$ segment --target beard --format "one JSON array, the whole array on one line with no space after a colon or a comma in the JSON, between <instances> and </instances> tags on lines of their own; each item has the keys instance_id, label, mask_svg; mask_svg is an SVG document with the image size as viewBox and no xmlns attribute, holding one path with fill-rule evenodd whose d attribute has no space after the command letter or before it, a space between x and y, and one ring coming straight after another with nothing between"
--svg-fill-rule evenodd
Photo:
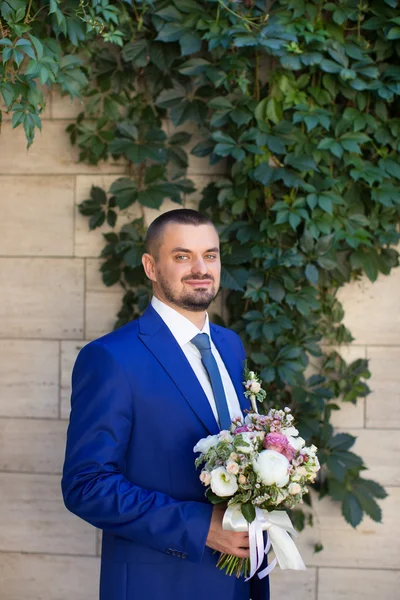
<instances>
[{"instance_id":1,"label":"beard","mask_svg":"<svg viewBox=\"0 0 400 600\"><path fill-rule=\"evenodd\" d=\"M180 308L194 312L201 312L207 310L211 303L216 297L218 290L215 289L215 285L212 285L211 289L199 288L195 288L191 291L179 293L174 292L169 283L159 272L157 275L157 281L158 285L168 302ZM198 279L199 281L206 280L210 280L214 281L214 277L210 275L198 275L190 275L187 279L194 280Z\"/></svg>"}]
</instances>

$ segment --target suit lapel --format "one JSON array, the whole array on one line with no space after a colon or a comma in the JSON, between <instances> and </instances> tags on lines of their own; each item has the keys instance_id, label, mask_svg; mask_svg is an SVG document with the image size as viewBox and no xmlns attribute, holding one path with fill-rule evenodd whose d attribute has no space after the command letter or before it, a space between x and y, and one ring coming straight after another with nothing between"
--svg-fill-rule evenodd
<instances>
[{"instance_id":1,"label":"suit lapel","mask_svg":"<svg viewBox=\"0 0 400 600\"><path fill-rule=\"evenodd\" d=\"M244 363L240 365L240 360L234 351L221 330L212 325L211 326L211 337L224 363L235 389L242 411L250 408L250 404L248 400L244 395L243 377L244 367Z\"/></svg>"},{"instance_id":2,"label":"suit lapel","mask_svg":"<svg viewBox=\"0 0 400 600\"><path fill-rule=\"evenodd\" d=\"M150 304L140 319L140 330L139 337L172 379L202 423L211 434L215 434L220 431L208 400L193 370L184 353L169 329Z\"/></svg>"}]
</instances>

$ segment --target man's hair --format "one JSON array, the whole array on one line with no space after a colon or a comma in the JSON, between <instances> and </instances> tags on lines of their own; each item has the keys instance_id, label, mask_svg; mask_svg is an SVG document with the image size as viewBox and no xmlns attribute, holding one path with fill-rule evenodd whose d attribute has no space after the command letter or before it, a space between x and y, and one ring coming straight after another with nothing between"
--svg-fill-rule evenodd
<instances>
[{"instance_id":1,"label":"man's hair","mask_svg":"<svg viewBox=\"0 0 400 600\"><path fill-rule=\"evenodd\" d=\"M158 257L163 232L165 227L169 224L178 224L199 226L204 224L214 226L208 217L197 211L192 209L175 209L162 214L153 221L148 228L145 241L146 247L146 252L156 258Z\"/></svg>"}]
</instances>

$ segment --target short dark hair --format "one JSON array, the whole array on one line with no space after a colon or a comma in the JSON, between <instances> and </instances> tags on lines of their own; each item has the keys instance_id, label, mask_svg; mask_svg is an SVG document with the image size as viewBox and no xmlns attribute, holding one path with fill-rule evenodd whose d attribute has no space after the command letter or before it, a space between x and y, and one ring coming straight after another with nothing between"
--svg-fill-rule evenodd
<instances>
[{"instance_id":1,"label":"short dark hair","mask_svg":"<svg viewBox=\"0 0 400 600\"><path fill-rule=\"evenodd\" d=\"M169 224L179 224L199 226L205 224L214 226L209 217L193 209L187 209L176 209L168 211L162 214L153 221L148 228L145 241L146 247L146 252L157 258L160 246L162 233L165 227Z\"/></svg>"}]
</instances>

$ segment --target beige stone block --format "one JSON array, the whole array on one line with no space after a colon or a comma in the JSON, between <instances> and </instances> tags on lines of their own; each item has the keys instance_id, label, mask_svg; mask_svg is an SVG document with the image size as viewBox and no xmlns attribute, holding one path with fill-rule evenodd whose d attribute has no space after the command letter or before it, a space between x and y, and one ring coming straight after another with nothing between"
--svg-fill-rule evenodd
<instances>
[{"instance_id":1,"label":"beige stone block","mask_svg":"<svg viewBox=\"0 0 400 600\"><path fill-rule=\"evenodd\" d=\"M340 406L340 411L333 411L332 414L331 422L334 427L347 429L348 428L360 428L364 427L365 415L365 398L359 398L356 404L349 402L343 402L339 399L334 402ZM344 345L337 349L337 350L346 362L349 364L358 359L366 358L366 350L365 346L359 346L355 344L348 345ZM369 380L365 381L368 385Z\"/></svg>"},{"instance_id":2,"label":"beige stone block","mask_svg":"<svg viewBox=\"0 0 400 600\"><path fill-rule=\"evenodd\" d=\"M92 231L89 230L89 218L81 214L76 205L75 228L75 255L82 257L99 257L102 250L106 244L103 234L114 230L106 224ZM119 175L81 175L76 177L76 201L77 205L83 201L90 198L90 191L92 186L101 187L107 194L113 182L121 176ZM122 225L132 220L140 217L143 213L139 204L135 204L126 210L121 212L117 222L117 232Z\"/></svg>"},{"instance_id":3,"label":"beige stone block","mask_svg":"<svg viewBox=\"0 0 400 600\"><path fill-rule=\"evenodd\" d=\"M399 344L400 334L400 311L397 300L400 296L400 269L393 269L389 277L380 274L376 282L372 283L364 277L360 282L349 284L339 290L338 299L343 303L345 314L344 323L350 330L357 344L378 345Z\"/></svg>"},{"instance_id":4,"label":"beige stone block","mask_svg":"<svg viewBox=\"0 0 400 600\"><path fill-rule=\"evenodd\" d=\"M383 513L382 523L376 523L366 516L356 529L352 528L344 519L341 513L341 506L327 497L320 501L313 502L314 508L314 527L307 527L300 535L296 543L307 566L377 569L400 569L400 521L398 517L400 498L400 486L388 489L389 495L386 499L378 501ZM324 550L314 554L314 544L323 542Z\"/></svg>"},{"instance_id":5,"label":"beige stone block","mask_svg":"<svg viewBox=\"0 0 400 600\"><path fill-rule=\"evenodd\" d=\"M6 471L57 474L61 473L64 457L66 433L66 421L33 419L0 419L0 471Z\"/></svg>"},{"instance_id":6,"label":"beige stone block","mask_svg":"<svg viewBox=\"0 0 400 600\"><path fill-rule=\"evenodd\" d=\"M0 339L0 416L17 417L58 417L59 380L59 342L52 341L18 340Z\"/></svg>"},{"instance_id":7,"label":"beige stone block","mask_svg":"<svg viewBox=\"0 0 400 600\"><path fill-rule=\"evenodd\" d=\"M103 283L102 276L100 269L105 259L89 258L85 261L86 263L86 291L95 292L103 292L113 294L121 294L121 287L118 283L111 286L107 286Z\"/></svg>"},{"instance_id":8,"label":"beige stone block","mask_svg":"<svg viewBox=\"0 0 400 600\"><path fill-rule=\"evenodd\" d=\"M2 234L0 238L0 255L67 256L73 256L74 189L74 178L70 176L32 176L23 177L19 176L0 176L0 209L2 217Z\"/></svg>"},{"instance_id":9,"label":"beige stone block","mask_svg":"<svg viewBox=\"0 0 400 600\"><path fill-rule=\"evenodd\" d=\"M312 568L302 571L281 570L278 565L272 572L270 576L270 584L271 598L286 600L309 600L315 598L316 588L316 569Z\"/></svg>"},{"instance_id":10,"label":"beige stone block","mask_svg":"<svg viewBox=\"0 0 400 600\"><path fill-rule=\"evenodd\" d=\"M123 291L121 287L120 291L112 293L108 291L88 291L86 294L86 328L85 337L90 340L95 339L113 330L117 318L117 314L122 306Z\"/></svg>"},{"instance_id":11,"label":"beige stone block","mask_svg":"<svg viewBox=\"0 0 400 600\"><path fill-rule=\"evenodd\" d=\"M384 486L400 486L400 467L398 458L400 454L400 436L398 430L384 430L374 429L352 430L346 429L347 432L356 437L356 441L351 450L363 458L368 469L364 476L377 481ZM391 493L390 488L387 492Z\"/></svg>"},{"instance_id":12,"label":"beige stone block","mask_svg":"<svg viewBox=\"0 0 400 600\"><path fill-rule=\"evenodd\" d=\"M0 558L0 568L1 596L2 600L23 600L29 594L29 600L87 600L98 600L98 594L100 567L100 559L92 557L54 556L37 554L3 553Z\"/></svg>"},{"instance_id":13,"label":"beige stone block","mask_svg":"<svg viewBox=\"0 0 400 600\"><path fill-rule=\"evenodd\" d=\"M70 409L71 385L71 378L74 364L77 356L82 347L88 343L85 341L62 341L61 344L61 418L65 419L69 419Z\"/></svg>"},{"instance_id":14,"label":"beige stone block","mask_svg":"<svg viewBox=\"0 0 400 600\"><path fill-rule=\"evenodd\" d=\"M96 550L96 529L70 513L64 506L61 495L59 476L51 475L0 473L0 512L2 524L0 531L0 552L17 552L57 554L79 554L91 556L95 556Z\"/></svg>"},{"instance_id":15,"label":"beige stone block","mask_svg":"<svg viewBox=\"0 0 400 600\"><path fill-rule=\"evenodd\" d=\"M83 336L83 261L79 259L53 258L49 259L41 258L0 258L0 329L2 337L49 338L74 339Z\"/></svg>"},{"instance_id":16,"label":"beige stone block","mask_svg":"<svg viewBox=\"0 0 400 600\"><path fill-rule=\"evenodd\" d=\"M370 362L370 368L372 375L369 382L372 392L366 399L366 427L389 428L400 428L400 347L368 347L367 351Z\"/></svg>"},{"instance_id":17,"label":"beige stone block","mask_svg":"<svg viewBox=\"0 0 400 600\"><path fill-rule=\"evenodd\" d=\"M318 600L375 600L378 598L390 600L394 600L399 597L400 579L400 571L369 569L351 569L321 568L319 572Z\"/></svg>"},{"instance_id":18,"label":"beige stone block","mask_svg":"<svg viewBox=\"0 0 400 600\"><path fill-rule=\"evenodd\" d=\"M78 163L79 147L71 145L68 134L65 130L70 121L64 120L44 121L42 132L36 133L35 140L29 150L26 149L27 144L23 128L12 129L11 123L7 122L3 124L1 133L2 141L0 148L0 174L10 175L15 174L19 175L36 174L54 174L114 173L123 173L125 169L124 163L111 160L106 162L102 161L96 166L92 166L85 163Z\"/></svg>"},{"instance_id":19,"label":"beige stone block","mask_svg":"<svg viewBox=\"0 0 400 600\"><path fill-rule=\"evenodd\" d=\"M68 119L75 120L78 116L84 109L84 102L77 98L71 99L70 95L61 95L61 92L52 90L50 98L51 98L51 115L52 119Z\"/></svg>"}]
</instances>

